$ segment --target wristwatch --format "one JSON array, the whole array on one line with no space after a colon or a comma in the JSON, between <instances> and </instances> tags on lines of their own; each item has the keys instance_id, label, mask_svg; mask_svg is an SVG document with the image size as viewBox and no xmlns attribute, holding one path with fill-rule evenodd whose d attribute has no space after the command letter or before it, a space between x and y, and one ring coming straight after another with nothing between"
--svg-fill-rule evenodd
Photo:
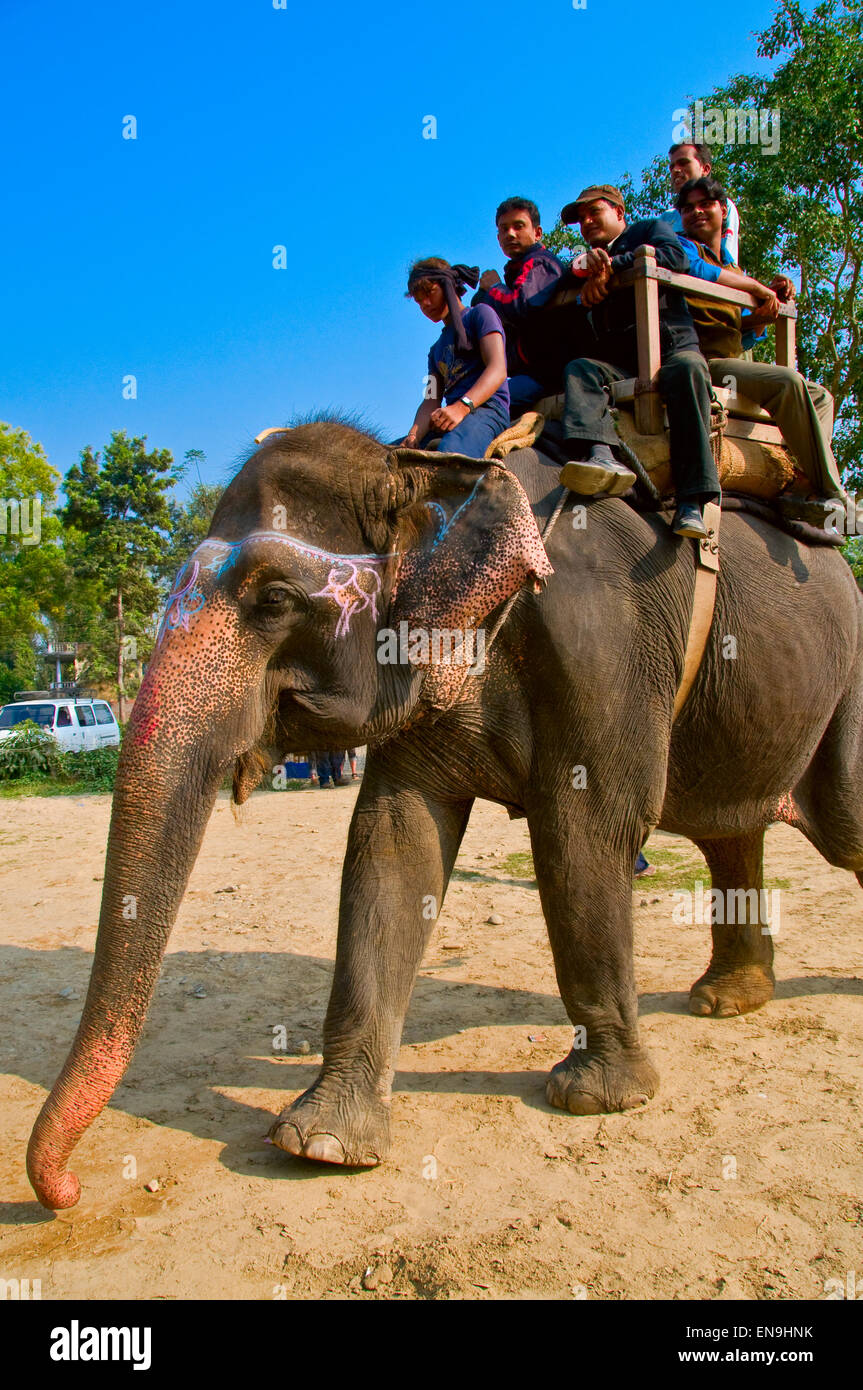
<instances>
[{"instance_id":1,"label":"wristwatch","mask_svg":"<svg viewBox=\"0 0 863 1390\"><path fill-rule=\"evenodd\" d=\"M470 413L474 413L477 408L473 401L467 396L462 396L460 399L461 403L466 405Z\"/></svg>"}]
</instances>

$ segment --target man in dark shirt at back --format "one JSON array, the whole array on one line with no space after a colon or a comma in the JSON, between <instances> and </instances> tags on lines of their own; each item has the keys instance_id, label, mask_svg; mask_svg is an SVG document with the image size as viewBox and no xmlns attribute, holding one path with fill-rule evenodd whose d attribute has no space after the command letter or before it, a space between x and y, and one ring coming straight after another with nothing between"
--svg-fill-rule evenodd
<instances>
[{"instance_id":1,"label":"man in dark shirt at back","mask_svg":"<svg viewBox=\"0 0 863 1390\"><path fill-rule=\"evenodd\" d=\"M587 346L585 313L578 304L554 305L555 296L568 281L575 287L567 266L544 246L539 210L532 200L515 196L504 200L496 210L497 239L508 258L502 282L496 270L485 270L471 304L487 303L495 309L505 328L510 397L510 416L515 420L544 396L561 391L565 363Z\"/></svg>"},{"instance_id":2,"label":"man in dark shirt at back","mask_svg":"<svg viewBox=\"0 0 863 1390\"><path fill-rule=\"evenodd\" d=\"M610 184L587 187L560 215L564 223L580 222L582 234L590 249L587 254L588 278L582 282L582 304L589 309L597 344L589 356L571 360L566 369L565 447L573 460L562 469L561 481L575 491L589 494L620 495L636 482L634 474L614 457L618 441L610 413L607 388L615 381L638 376L635 298L632 287L613 288L612 276L632 268L636 249L647 244L655 248L657 265L685 274L690 261L671 228L661 221L639 221L627 227L622 193ZM676 534L701 538L707 535L702 513L704 503L719 499L720 487L710 439L710 377L683 293L659 283L661 366L656 384L668 414L670 458L678 507L672 525Z\"/></svg>"}]
</instances>

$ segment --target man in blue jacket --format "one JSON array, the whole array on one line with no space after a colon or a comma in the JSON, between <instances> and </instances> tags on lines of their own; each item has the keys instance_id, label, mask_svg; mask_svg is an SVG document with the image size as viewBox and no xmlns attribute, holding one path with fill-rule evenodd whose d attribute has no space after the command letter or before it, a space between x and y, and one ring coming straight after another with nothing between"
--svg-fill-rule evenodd
<instances>
[{"instance_id":1,"label":"man in blue jacket","mask_svg":"<svg viewBox=\"0 0 863 1390\"><path fill-rule=\"evenodd\" d=\"M496 210L497 239L508 258L502 282L496 270L485 270L471 304L487 303L495 309L505 328L510 397L510 414L513 421L544 396L561 391L565 363L589 341L584 335L589 332L584 310L576 302L558 306L552 303L557 293L570 278L568 267L544 246L539 210L534 202L522 197L509 197Z\"/></svg>"},{"instance_id":2,"label":"man in blue jacket","mask_svg":"<svg viewBox=\"0 0 863 1390\"><path fill-rule=\"evenodd\" d=\"M647 244L655 248L657 265L679 273L687 273L690 260L671 228L661 221L645 220L626 226L623 195L612 185L596 185L587 188L560 213L564 223L578 222L589 248L581 298L590 315L597 343L591 356L571 360L566 367L564 428L565 446L572 460L561 472L561 481L572 490L590 495L620 495L635 483L635 475L614 456L619 442L610 414L608 387L617 380L638 376L635 299L632 287L614 288L613 275L633 268L636 249ZM656 383L668 416L671 469L675 487L677 507L672 527L676 534L704 539L703 505L720 497L720 486L710 439L710 376L685 298L680 291L659 282L661 368Z\"/></svg>"}]
</instances>

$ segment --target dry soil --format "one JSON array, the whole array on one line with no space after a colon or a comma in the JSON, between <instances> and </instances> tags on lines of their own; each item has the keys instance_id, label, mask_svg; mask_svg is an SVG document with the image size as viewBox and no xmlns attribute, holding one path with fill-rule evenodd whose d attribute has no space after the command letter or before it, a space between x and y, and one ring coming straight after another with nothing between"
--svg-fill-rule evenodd
<instances>
[{"instance_id":1,"label":"dry soil","mask_svg":"<svg viewBox=\"0 0 863 1390\"><path fill-rule=\"evenodd\" d=\"M395 1084L392 1155L378 1170L350 1171L294 1160L262 1141L273 1114L314 1079L335 946L340 867L356 788L256 793L236 819L225 796L218 801L173 934L147 1027L127 1077L75 1153L84 1194L77 1209L51 1216L35 1202L23 1169L27 1134L74 1036L90 970L110 808L109 797L0 800L2 1055L0 1277L41 1279L42 1298L416 1298L767 1299L824 1298L826 1280L863 1270L863 1167L860 1150L861 1002L860 891L851 875L828 866L792 829L776 825L767 836L767 873L780 892L776 999L759 1013L722 1021L689 1016L686 992L708 959L709 928L673 921L674 892L709 877L699 854L688 842L656 834L648 851L661 861L658 876L633 885L642 1036L661 1072L661 1090L645 1110L580 1119L552 1110L544 1099L544 1074L568 1050L570 1038L528 860L527 828L492 805L477 803L408 1016Z\"/></svg>"}]
</instances>

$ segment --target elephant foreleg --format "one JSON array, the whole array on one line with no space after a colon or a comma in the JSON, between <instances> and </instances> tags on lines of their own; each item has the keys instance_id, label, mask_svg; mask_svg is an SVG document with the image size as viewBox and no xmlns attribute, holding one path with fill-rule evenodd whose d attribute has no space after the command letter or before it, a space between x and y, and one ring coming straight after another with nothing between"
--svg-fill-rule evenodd
<instances>
[{"instance_id":1,"label":"elephant foreleg","mask_svg":"<svg viewBox=\"0 0 863 1390\"><path fill-rule=\"evenodd\" d=\"M618 844L610 848L606 837L590 837L565 814L546 813L529 818L534 860L562 1000L575 1029L572 1051L551 1071L545 1091L549 1104L576 1114L592 1114L630 1109L647 1101L658 1088L658 1075L639 1041L633 955L631 878L639 841Z\"/></svg>"},{"instance_id":2,"label":"elephant foreleg","mask_svg":"<svg viewBox=\"0 0 863 1390\"><path fill-rule=\"evenodd\" d=\"M324 1029L323 1067L313 1086L282 1112L270 1132L273 1141L288 1152L321 1161L360 1166L377 1165L388 1150L391 1088L405 1015L423 952L438 915L473 801L443 803L416 789L392 788L381 773L368 769L350 828L343 874L335 973Z\"/></svg>"},{"instance_id":3,"label":"elephant foreleg","mask_svg":"<svg viewBox=\"0 0 863 1390\"><path fill-rule=\"evenodd\" d=\"M690 989L689 1012L702 1016L730 1017L757 1009L772 998L774 990L772 925L769 921L763 886L763 829L737 838L697 842L710 868L713 890L711 924L713 944L711 960L707 970Z\"/></svg>"}]
</instances>

